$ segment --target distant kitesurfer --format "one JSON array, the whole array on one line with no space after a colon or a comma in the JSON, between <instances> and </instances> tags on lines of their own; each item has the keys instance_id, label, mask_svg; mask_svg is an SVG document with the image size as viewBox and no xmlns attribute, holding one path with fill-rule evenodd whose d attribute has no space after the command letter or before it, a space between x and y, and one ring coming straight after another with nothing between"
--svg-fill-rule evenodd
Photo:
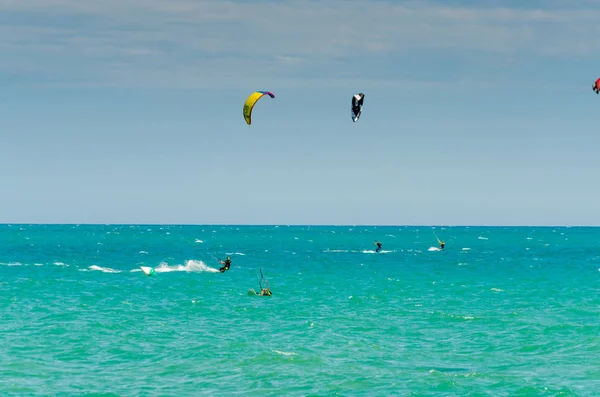
<instances>
[{"instance_id":1,"label":"distant kitesurfer","mask_svg":"<svg viewBox=\"0 0 600 397\"><path fill-rule=\"evenodd\" d=\"M260 268L261 280L259 280L259 285L261 289L260 293L256 293L256 295L265 296L269 296L273 295L268 284L268 281L265 279L261 269ZM265 287L263 287L263 280L265 284Z\"/></svg>"},{"instance_id":2,"label":"distant kitesurfer","mask_svg":"<svg viewBox=\"0 0 600 397\"><path fill-rule=\"evenodd\" d=\"M228 255L225 261L221 261L219 262L223 265L225 265L219 269L220 272L224 272L228 270L229 270L231 263L230 257Z\"/></svg>"},{"instance_id":3,"label":"distant kitesurfer","mask_svg":"<svg viewBox=\"0 0 600 397\"><path fill-rule=\"evenodd\" d=\"M381 242L377 241L375 243L377 247L375 251L376 252L380 252L381 248L382 250L382 246Z\"/></svg>"},{"instance_id":4,"label":"distant kitesurfer","mask_svg":"<svg viewBox=\"0 0 600 397\"><path fill-rule=\"evenodd\" d=\"M352 96L352 119L355 123L359 119L362 111L362 108L364 100L364 94L362 93L358 93Z\"/></svg>"},{"instance_id":5,"label":"distant kitesurfer","mask_svg":"<svg viewBox=\"0 0 600 397\"><path fill-rule=\"evenodd\" d=\"M440 241L440 250L443 250L445 246L445 245L444 241Z\"/></svg>"}]
</instances>

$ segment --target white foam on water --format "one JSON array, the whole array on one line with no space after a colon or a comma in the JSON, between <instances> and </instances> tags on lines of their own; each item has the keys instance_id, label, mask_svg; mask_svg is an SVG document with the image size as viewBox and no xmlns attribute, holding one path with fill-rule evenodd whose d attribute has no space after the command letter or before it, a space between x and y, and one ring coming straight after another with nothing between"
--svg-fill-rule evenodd
<instances>
[{"instance_id":1,"label":"white foam on water","mask_svg":"<svg viewBox=\"0 0 600 397\"><path fill-rule=\"evenodd\" d=\"M121 271L120 270L116 270L114 269L101 267L96 265L93 265L88 268L90 270L96 271L100 271L106 273L121 273ZM83 270L85 270L84 268Z\"/></svg>"},{"instance_id":2,"label":"white foam on water","mask_svg":"<svg viewBox=\"0 0 600 397\"><path fill-rule=\"evenodd\" d=\"M276 350L274 350L272 351L278 354L286 356L290 356L297 355L297 353L291 352L287 352Z\"/></svg>"},{"instance_id":3,"label":"white foam on water","mask_svg":"<svg viewBox=\"0 0 600 397\"><path fill-rule=\"evenodd\" d=\"M189 260L183 265L176 265L170 266L165 262L160 263L154 270L158 273L179 272L206 272L217 273L220 271L205 264L204 262L195 260Z\"/></svg>"}]
</instances>

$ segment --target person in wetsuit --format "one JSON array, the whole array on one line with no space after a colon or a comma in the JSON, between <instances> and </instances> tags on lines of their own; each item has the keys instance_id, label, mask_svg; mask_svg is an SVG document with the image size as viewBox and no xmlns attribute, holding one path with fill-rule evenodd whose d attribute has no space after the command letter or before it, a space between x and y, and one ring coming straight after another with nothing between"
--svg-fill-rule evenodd
<instances>
[{"instance_id":1,"label":"person in wetsuit","mask_svg":"<svg viewBox=\"0 0 600 397\"><path fill-rule=\"evenodd\" d=\"M382 245L378 240L376 243L377 247L375 251L376 252L380 252L381 248L382 250Z\"/></svg>"},{"instance_id":2,"label":"person in wetsuit","mask_svg":"<svg viewBox=\"0 0 600 397\"><path fill-rule=\"evenodd\" d=\"M266 296L271 296L272 294L272 293L269 288L262 288L261 293L260 291L259 295Z\"/></svg>"},{"instance_id":3,"label":"person in wetsuit","mask_svg":"<svg viewBox=\"0 0 600 397\"><path fill-rule=\"evenodd\" d=\"M440 250L443 250L445 246L445 242L444 241L440 241Z\"/></svg>"},{"instance_id":4,"label":"person in wetsuit","mask_svg":"<svg viewBox=\"0 0 600 397\"><path fill-rule=\"evenodd\" d=\"M225 261L220 261L220 263L224 266L219 269L220 272L224 272L228 270L229 270L231 263L230 257L228 255Z\"/></svg>"}]
</instances>

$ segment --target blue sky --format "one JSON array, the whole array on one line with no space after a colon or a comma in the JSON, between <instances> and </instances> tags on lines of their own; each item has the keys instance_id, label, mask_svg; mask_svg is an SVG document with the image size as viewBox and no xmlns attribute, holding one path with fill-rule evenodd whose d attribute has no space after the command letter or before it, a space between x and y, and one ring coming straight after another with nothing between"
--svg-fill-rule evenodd
<instances>
[{"instance_id":1,"label":"blue sky","mask_svg":"<svg viewBox=\"0 0 600 397\"><path fill-rule=\"evenodd\" d=\"M459 1L301 0L297 1L137 0L0 0L0 215L0 223L329 224L412 225L600 225L598 170L600 166L600 98L590 88L600 73L600 1ZM254 109L252 126L247 126L242 116L242 103L253 90L270 90L276 98L263 97ZM365 103L361 119L354 124L349 116L351 95L364 91Z\"/></svg>"}]
</instances>

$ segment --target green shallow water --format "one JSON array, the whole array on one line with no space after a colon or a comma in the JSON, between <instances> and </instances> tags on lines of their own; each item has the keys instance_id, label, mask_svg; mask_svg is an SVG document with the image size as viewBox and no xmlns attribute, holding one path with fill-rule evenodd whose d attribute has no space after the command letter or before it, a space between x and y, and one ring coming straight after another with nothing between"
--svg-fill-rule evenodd
<instances>
[{"instance_id":1,"label":"green shallow water","mask_svg":"<svg viewBox=\"0 0 600 397\"><path fill-rule=\"evenodd\" d=\"M223 396L256 394L276 396L440 396L594 396L600 388L600 299L597 294L600 263L600 228L435 228L436 233L448 243L444 252L428 251L437 242L430 227L144 226L0 225L0 306L0 396ZM273 291L273 297L248 296L248 289L258 290L259 268L263 269ZM216 258L232 257L231 271L219 273ZM138 266L156 267L156 276L145 276ZM375 239L383 241L383 252L373 253Z\"/></svg>"}]
</instances>

